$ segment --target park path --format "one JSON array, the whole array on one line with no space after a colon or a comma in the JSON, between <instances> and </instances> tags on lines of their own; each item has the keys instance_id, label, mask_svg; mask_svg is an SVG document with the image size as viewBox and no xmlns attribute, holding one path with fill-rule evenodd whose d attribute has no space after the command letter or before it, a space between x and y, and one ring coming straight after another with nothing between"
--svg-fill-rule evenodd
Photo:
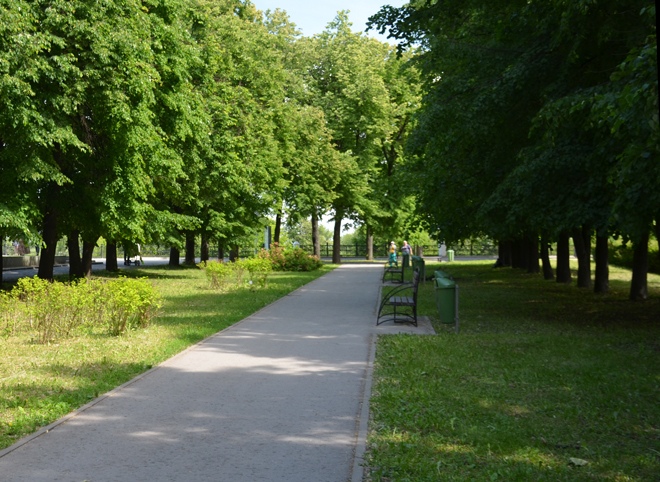
<instances>
[{"instance_id":1,"label":"park path","mask_svg":"<svg viewBox=\"0 0 660 482\"><path fill-rule=\"evenodd\" d=\"M229 328L196 345L34 435L0 452L0 481L216 481L356 482L362 480L361 457L364 449L371 370L375 336L379 333L404 331L419 332L423 327L375 325L375 308L380 286L381 265L343 265Z\"/></svg>"}]
</instances>

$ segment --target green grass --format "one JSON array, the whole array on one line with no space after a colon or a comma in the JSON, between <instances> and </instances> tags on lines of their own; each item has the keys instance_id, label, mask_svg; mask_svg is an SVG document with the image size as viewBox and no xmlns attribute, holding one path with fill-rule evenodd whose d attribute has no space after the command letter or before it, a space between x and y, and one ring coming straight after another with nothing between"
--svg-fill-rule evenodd
<instances>
[{"instance_id":1,"label":"green grass","mask_svg":"<svg viewBox=\"0 0 660 482\"><path fill-rule=\"evenodd\" d=\"M459 286L461 330L458 335L434 319L437 336L394 335L378 338L368 454L370 480L377 481L530 481L656 481L660 469L660 276L649 276L650 300L639 304L627 301L630 272L612 268L611 294L603 296L508 269L493 269L490 263L445 263L441 268L454 276ZM435 318L433 283L426 282L420 290L420 313ZM438 268L429 266L427 276Z\"/></svg>"},{"instance_id":2,"label":"green grass","mask_svg":"<svg viewBox=\"0 0 660 482\"><path fill-rule=\"evenodd\" d=\"M269 277L268 288L253 291L243 289L222 293L210 289L203 271L195 268L178 268L158 267L127 271L122 271L122 275L147 276L164 297L164 305L159 316L150 326L116 337L98 333L86 333L48 345L34 343L34 334L25 333L0 339L0 449L7 447L19 439L54 421L102 394L126 382L191 345L237 322L288 293L331 270L333 266L324 266L321 270L309 273L274 273ZM117 276L105 272L106 277Z\"/></svg>"}]
</instances>

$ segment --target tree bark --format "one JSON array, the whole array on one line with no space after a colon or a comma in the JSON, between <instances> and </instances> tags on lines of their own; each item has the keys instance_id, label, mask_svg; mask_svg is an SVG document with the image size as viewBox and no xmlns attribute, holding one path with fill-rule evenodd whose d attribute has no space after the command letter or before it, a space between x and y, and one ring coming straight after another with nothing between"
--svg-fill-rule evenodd
<instances>
[{"instance_id":1,"label":"tree bark","mask_svg":"<svg viewBox=\"0 0 660 482\"><path fill-rule=\"evenodd\" d=\"M222 243L218 243L218 258L216 258L220 261L224 261L224 244Z\"/></svg>"},{"instance_id":2,"label":"tree bark","mask_svg":"<svg viewBox=\"0 0 660 482\"><path fill-rule=\"evenodd\" d=\"M4 259L1 246L0 247L0 285L2 284L3 280ZM0 234L0 243L1 243L5 236Z\"/></svg>"},{"instance_id":3,"label":"tree bark","mask_svg":"<svg viewBox=\"0 0 660 482\"><path fill-rule=\"evenodd\" d=\"M597 235L596 239L595 258L595 268L594 291L596 293L609 293L609 241L607 236Z\"/></svg>"},{"instance_id":4,"label":"tree bark","mask_svg":"<svg viewBox=\"0 0 660 482\"><path fill-rule=\"evenodd\" d=\"M67 245L69 256L69 278L84 277L84 271L81 256L80 254L79 231L73 230L67 235Z\"/></svg>"},{"instance_id":5,"label":"tree bark","mask_svg":"<svg viewBox=\"0 0 660 482\"><path fill-rule=\"evenodd\" d=\"M185 253L184 264L189 265L195 265L195 232L186 232Z\"/></svg>"},{"instance_id":6,"label":"tree bark","mask_svg":"<svg viewBox=\"0 0 660 482\"><path fill-rule=\"evenodd\" d=\"M569 284L572 280L571 276L570 263L569 240L569 234L566 232L561 232L557 242L557 256L556 279L556 283L562 283Z\"/></svg>"},{"instance_id":7,"label":"tree bark","mask_svg":"<svg viewBox=\"0 0 660 482\"><path fill-rule=\"evenodd\" d=\"M273 242L278 244L279 246L280 240L281 232L282 212L280 208L276 214L275 225L273 240Z\"/></svg>"},{"instance_id":8,"label":"tree bark","mask_svg":"<svg viewBox=\"0 0 660 482\"><path fill-rule=\"evenodd\" d=\"M321 257L320 241L319 228L319 222L318 215L315 210L311 217L312 234L313 254L315 256Z\"/></svg>"},{"instance_id":9,"label":"tree bark","mask_svg":"<svg viewBox=\"0 0 660 482\"><path fill-rule=\"evenodd\" d=\"M201 238L200 257L200 261L204 262L208 261L210 257L210 252L209 254L210 249L208 236L206 233L202 233Z\"/></svg>"},{"instance_id":10,"label":"tree bark","mask_svg":"<svg viewBox=\"0 0 660 482\"><path fill-rule=\"evenodd\" d=\"M540 272L539 259L539 240L537 234L529 237L527 241L527 272L531 274L535 274Z\"/></svg>"},{"instance_id":11,"label":"tree bark","mask_svg":"<svg viewBox=\"0 0 660 482\"><path fill-rule=\"evenodd\" d=\"M82 276L83 276L88 278L92 276L92 268L93 252L96 245L96 240L92 241L87 240L83 240L83 246L81 264L82 272Z\"/></svg>"},{"instance_id":12,"label":"tree bark","mask_svg":"<svg viewBox=\"0 0 660 482\"><path fill-rule=\"evenodd\" d=\"M106 270L114 272L118 271L117 254L117 241L108 241L106 249Z\"/></svg>"},{"instance_id":13,"label":"tree bark","mask_svg":"<svg viewBox=\"0 0 660 482\"><path fill-rule=\"evenodd\" d=\"M648 253L649 233L647 232L637 244L636 242L634 248L633 261L632 276L630 292L630 300L635 301L646 300L648 297L648 286L647 282L648 266Z\"/></svg>"},{"instance_id":14,"label":"tree bark","mask_svg":"<svg viewBox=\"0 0 660 482\"><path fill-rule=\"evenodd\" d=\"M230 262L234 262L239 259L239 246L234 244L230 250L229 257Z\"/></svg>"},{"instance_id":15,"label":"tree bark","mask_svg":"<svg viewBox=\"0 0 660 482\"><path fill-rule=\"evenodd\" d=\"M367 250L366 259L370 261L374 260L373 247L374 238L373 234L373 230L369 224L367 224L366 229L366 236Z\"/></svg>"},{"instance_id":16,"label":"tree bark","mask_svg":"<svg viewBox=\"0 0 660 482\"><path fill-rule=\"evenodd\" d=\"M582 226L582 228L575 228L572 233L573 242L575 247L576 254L578 261L578 269L577 286L580 288L591 288L591 262L590 258L591 242L591 230L586 226Z\"/></svg>"},{"instance_id":17,"label":"tree bark","mask_svg":"<svg viewBox=\"0 0 660 482\"><path fill-rule=\"evenodd\" d=\"M527 257L525 253L525 243L522 242L522 240L518 238L511 242L511 267L515 269L526 269L526 265Z\"/></svg>"},{"instance_id":18,"label":"tree bark","mask_svg":"<svg viewBox=\"0 0 660 482\"><path fill-rule=\"evenodd\" d=\"M45 211L42 227L42 237L45 245L40 252L40 259L38 273L38 277L42 279L52 280L54 272L54 265L56 249L56 245L59 237L57 229L58 225L58 218L57 213L53 210L49 209Z\"/></svg>"},{"instance_id":19,"label":"tree bark","mask_svg":"<svg viewBox=\"0 0 660 482\"><path fill-rule=\"evenodd\" d=\"M180 253L179 249L175 247L171 247L170 250L169 262L169 266L174 267L179 267L180 265Z\"/></svg>"},{"instance_id":20,"label":"tree bark","mask_svg":"<svg viewBox=\"0 0 660 482\"><path fill-rule=\"evenodd\" d=\"M499 263L497 264L501 267L510 267L512 263L512 253L511 255L512 247L512 243L509 241L500 241L498 244L498 257Z\"/></svg>"},{"instance_id":21,"label":"tree bark","mask_svg":"<svg viewBox=\"0 0 660 482\"><path fill-rule=\"evenodd\" d=\"M343 214L338 210L335 215L335 221L333 237L333 251L332 260L333 264L341 264L341 227Z\"/></svg>"},{"instance_id":22,"label":"tree bark","mask_svg":"<svg viewBox=\"0 0 660 482\"><path fill-rule=\"evenodd\" d=\"M541 257L542 261L543 275L545 280L554 280L554 271L551 264L549 254L550 251L549 244L547 237L542 236L541 241Z\"/></svg>"}]
</instances>

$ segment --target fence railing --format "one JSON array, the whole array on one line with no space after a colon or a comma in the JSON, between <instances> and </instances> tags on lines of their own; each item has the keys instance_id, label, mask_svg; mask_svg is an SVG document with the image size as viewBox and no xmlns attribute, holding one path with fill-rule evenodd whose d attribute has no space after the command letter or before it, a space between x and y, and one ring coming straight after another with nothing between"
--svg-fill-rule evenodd
<instances>
[{"instance_id":1,"label":"fence railing","mask_svg":"<svg viewBox=\"0 0 660 482\"><path fill-rule=\"evenodd\" d=\"M447 249L453 249L456 256L497 256L497 246L491 243L482 243L466 244L459 246L448 246ZM346 244L340 246L340 253L342 258L359 258L366 259L367 253L367 244ZM142 257L149 256L168 257L170 253L169 248L155 245L142 245L141 250ZM427 245L425 246L413 246L414 253L418 254L421 249L421 255L429 257L439 255L438 245ZM388 254L388 245L373 245L373 255L377 258L386 258ZM239 257L247 257L256 254L260 248L253 246L244 246L239 248ZM333 244L327 243L320 246L322 258L331 258L333 254ZM99 245L94 249L93 258L106 258L106 245ZM3 256L21 255L14 251L12 245L4 245ZM64 256L68 255L65 244L58 245L57 255ZM299 247L309 254L313 253L313 245L300 245ZM218 257L218 248L211 247L209 253L211 259ZM117 256L122 259L124 253L122 247L119 245ZM34 248L29 252L33 256L38 254ZM195 256L200 257L199 245ZM180 251L182 257L185 251ZM227 250L225 257L229 254Z\"/></svg>"}]
</instances>

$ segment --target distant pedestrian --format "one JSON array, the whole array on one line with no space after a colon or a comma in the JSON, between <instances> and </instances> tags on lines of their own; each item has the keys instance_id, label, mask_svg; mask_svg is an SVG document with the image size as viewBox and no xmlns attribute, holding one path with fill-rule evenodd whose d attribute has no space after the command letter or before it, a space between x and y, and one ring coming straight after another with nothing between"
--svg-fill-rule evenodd
<instances>
[{"instance_id":1,"label":"distant pedestrian","mask_svg":"<svg viewBox=\"0 0 660 482\"><path fill-rule=\"evenodd\" d=\"M394 241L391 241L389 249L389 266L398 266L397 255L397 247Z\"/></svg>"},{"instance_id":2,"label":"distant pedestrian","mask_svg":"<svg viewBox=\"0 0 660 482\"><path fill-rule=\"evenodd\" d=\"M410 257L412 253L412 249L408 242L404 240L403 243L402 250L401 248L402 254L402 265L404 268L409 267L410 263Z\"/></svg>"}]
</instances>

